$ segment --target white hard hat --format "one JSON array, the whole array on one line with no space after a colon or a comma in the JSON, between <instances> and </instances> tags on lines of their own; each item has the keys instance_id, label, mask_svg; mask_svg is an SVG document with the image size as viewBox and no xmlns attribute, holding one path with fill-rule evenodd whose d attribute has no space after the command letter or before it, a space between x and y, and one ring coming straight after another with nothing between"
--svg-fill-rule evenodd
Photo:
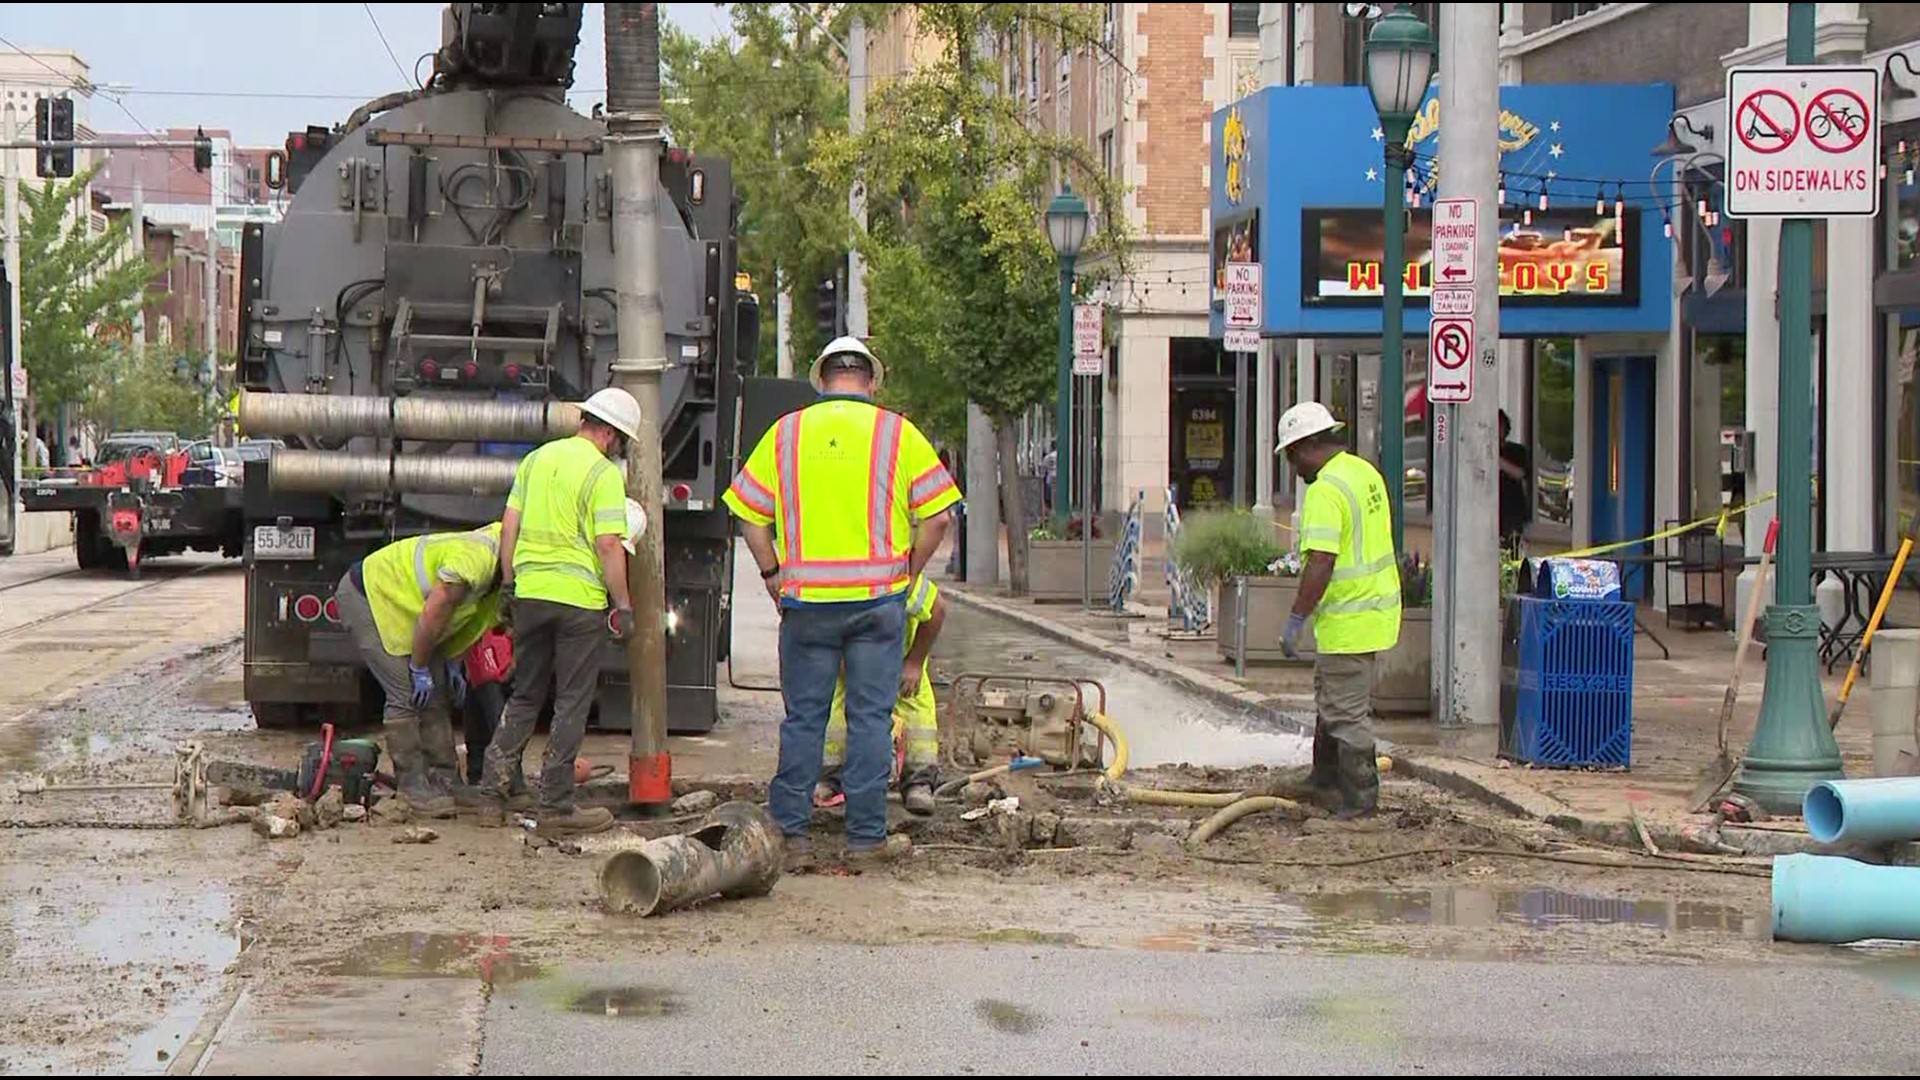
<instances>
[{"instance_id":1,"label":"white hard hat","mask_svg":"<svg viewBox=\"0 0 1920 1080\"><path fill-rule=\"evenodd\" d=\"M817 391L823 391L822 370L827 360L837 355L850 354L865 359L871 367L873 375L872 381L873 389L877 391L883 385L885 374L884 365L858 337L846 335L837 338L827 344L813 362L809 375L810 382Z\"/></svg>"},{"instance_id":2,"label":"white hard hat","mask_svg":"<svg viewBox=\"0 0 1920 1080\"><path fill-rule=\"evenodd\" d=\"M1323 404L1312 400L1294 405L1284 412L1278 423L1276 437L1276 453L1282 453L1293 444L1305 438L1325 432L1337 430L1343 426Z\"/></svg>"},{"instance_id":3,"label":"white hard hat","mask_svg":"<svg viewBox=\"0 0 1920 1080\"><path fill-rule=\"evenodd\" d=\"M602 421L629 438L637 438L640 422L640 410L637 402L627 390L616 387L610 387L596 392L580 405L581 413Z\"/></svg>"},{"instance_id":4,"label":"white hard hat","mask_svg":"<svg viewBox=\"0 0 1920 1080\"><path fill-rule=\"evenodd\" d=\"M622 542L624 547L629 554L635 554L638 543L645 534L647 526L647 516L645 508L636 500L630 498L626 499L627 531Z\"/></svg>"}]
</instances>

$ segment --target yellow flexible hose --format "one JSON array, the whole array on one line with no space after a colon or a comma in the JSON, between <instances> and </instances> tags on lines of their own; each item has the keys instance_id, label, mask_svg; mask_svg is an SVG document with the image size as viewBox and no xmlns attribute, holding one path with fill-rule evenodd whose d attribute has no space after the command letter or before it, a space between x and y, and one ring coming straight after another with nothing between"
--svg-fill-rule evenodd
<instances>
[{"instance_id":1,"label":"yellow flexible hose","mask_svg":"<svg viewBox=\"0 0 1920 1080\"><path fill-rule=\"evenodd\" d=\"M1221 809L1195 829L1189 836L1186 844L1191 848L1197 848L1241 818L1252 814L1279 809L1298 809L1297 804L1289 800L1273 796L1254 796L1241 799Z\"/></svg>"},{"instance_id":2,"label":"yellow flexible hose","mask_svg":"<svg viewBox=\"0 0 1920 1080\"><path fill-rule=\"evenodd\" d=\"M1124 795L1129 801L1144 804L1183 807L1216 808L1229 806L1248 797L1245 792L1208 793L1135 788L1124 789Z\"/></svg>"},{"instance_id":3,"label":"yellow flexible hose","mask_svg":"<svg viewBox=\"0 0 1920 1080\"><path fill-rule=\"evenodd\" d=\"M1124 735L1113 721L1102 713L1089 713L1087 721L1113 741L1115 748L1113 760L1105 767L1105 776L1109 781L1118 782L1127 770L1129 758L1129 747Z\"/></svg>"}]
</instances>

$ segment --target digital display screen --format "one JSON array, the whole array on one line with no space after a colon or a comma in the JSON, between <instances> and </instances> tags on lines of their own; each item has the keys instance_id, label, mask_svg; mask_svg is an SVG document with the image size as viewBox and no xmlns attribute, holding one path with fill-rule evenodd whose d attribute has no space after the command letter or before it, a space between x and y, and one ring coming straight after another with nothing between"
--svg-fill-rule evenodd
<instances>
[{"instance_id":1,"label":"digital display screen","mask_svg":"<svg viewBox=\"0 0 1920 1080\"><path fill-rule=\"evenodd\" d=\"M1611 212L1596 216L1590 209L1572 208L1533 212L1531 224L1523 221L1520 211L1508 210L1500 218L1498 233L1499 290L1503 303L1531 304L1630 305L1637 303L1636 251L1625 242L1638 228L1638 211L1627 207L1618 219ZM1383 296L1384 223L1381 210L1310 209L1303 213L1304 300L1311 305L1374 304ZM1430 295L1433 286L1430 211L1413 211L1405 235L1406 264L1402 271L1406 299L1418 303Z\"/></svg>"}]
</instances>

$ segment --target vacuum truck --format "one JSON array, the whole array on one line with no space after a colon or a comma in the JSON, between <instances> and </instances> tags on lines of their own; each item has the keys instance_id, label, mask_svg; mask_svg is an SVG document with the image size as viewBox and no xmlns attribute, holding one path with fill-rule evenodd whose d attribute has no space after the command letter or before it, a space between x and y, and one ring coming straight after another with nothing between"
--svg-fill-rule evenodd
<instances>
[{"instance_id":1,"label":"vacuum truck","mask_svg":"<svg viewBox=\"0 0 1920 1080\"><path fill-rule=\"evenodd\" d=\"M616 356L613 203L602 123L567 106L583 4L449 4L429 83L364 104L339 125L298 131L267 161L267 184L289 195L282 221L246 225L240 252L244 327L239 424L242 435L284 439L265 462L248 463L244 487L246 582L245 695L261 728L377 720L382 700L339 622L332 590L353 561L409 534L467 529L499 518L518 460L537 444L575 431L578 402L609 383ZM781 413L812 396L803 383L751 379L759 335L758 307L747 283L735 278L739 205L727 163L669 149L661 155L660 261L668 360L661 396L670 729L708 731L717 719L716 670L728 655L733 525L719 501L740 453ZM603 730L631 728L626 653L610 641L593 721Z\"/></svg>"}]
</instances>

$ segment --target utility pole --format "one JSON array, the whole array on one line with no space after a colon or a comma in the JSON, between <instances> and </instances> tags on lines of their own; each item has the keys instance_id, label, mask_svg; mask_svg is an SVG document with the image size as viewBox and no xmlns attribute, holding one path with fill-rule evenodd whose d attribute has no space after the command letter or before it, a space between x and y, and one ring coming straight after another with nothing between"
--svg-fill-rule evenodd
<instances>
[{"instance_id":1,"label":"utility pole","mask_svg":"<svg viewBox=\"0 0 1920 1080\"><path fill-rule=\"evenodd\" d=\"M16 106L10 100L5 107L5 131L8 147L0 150L0 161L4 167L4 258L9 289L8 350L5 393L13 411L7 422L14 425L14 450L5 466L10 478L7 513L7 546L10 551L16 543L24 509L22 488L21 455L29 443L25 429L25 402L13 391L18 382L16 371L24 367L21 331L21 288L22 272L19 241L19 194L16 161L18 151L12 145L19 139Z\"/></svg>"},{"instance_id":2,"label":"utility pole","mask_svg":"<svg viewBox=\"0 0 1920 1080\"><path fill-rule=\"evenodd\" d=\"M1775 813L1797 813L1813 784L1843 777L1843 762L1829 724L1815 648L1822 618L1811 594L1811 314L1813 221L1807 217L1789 217L1781 222L1778 300L1780 351L1778 382L1778 554L1772 603L1765 612L1768 651L1765 687L1757 725L1733 788ZM1809 65L1815 63L1815 3L1788 3L1787 65Z\"/></svg>"},{"instance_id":3,"label":"utility pole","mask_svg":"<svg viewBox=\"0 0 1920 1080\"><path fill-rule=\"evenodd\" d=\"M144 221L144 188L142 176L144 165L144 152L136 160L131 212L131 236L136 258L142 261L146 260L146 231ZM146 289L143 285L133 315L133 333L134 353L137 358L145 358L146 332L145 313L147 298Z\"/></svg>"},{"instance_id":4,"label":"utility pole","mask_svg":"<svg viewBox=\"0 0 1920 1080\"><path fill-rule=\"evenodd\" d=\"M1497 521L1498 295L1498 66L1499 4L1463 4L1450 7L1440 27L1441 103L1440 163L1444 199L1471 199L1477 231L1471 263L1474 302L1465 376L1471 395L1464 404L1434 404L1435 441L1440 467L1436 472L1435 564L1441 577L1434 590L1433 680L1437 721L1444 726L1499 721L1500 626ZM1382 408L1397 410L1402 403L1389 400Z\"/></svg>"},{"instance_id":5,"label":"utility pole","mask_svg":"<svg viewBox=\"0 0 1920 1080\"><path fill-rule=\"evenodd\" d=\"M205 352L203 376L203 393L208 401L218 401L217 389L219 312L218 290L220 241L218 235L219 169L209 169L209 216L207 232L207 261L205 275Z\"/></svg>"},{"instance_id":6,"label":"utility pole","mask_svg":"<svg viewBox=\"0 0 1920 1080\"><path fill-rule=\"evenodd\" d=\"M848 257L847 333L863 340L869 336L869 326L864 261L857 247L867 224L864 182L855 175L848 193L849 212L856 226ZM848 131L857 140L864 131L867 88L867 29L863 18L856 14L852 21L846 45L849 84Z\"/></svg>"},{"instance_id":7,"label":"utility pole","mask_svg":"<svg viewBox=\"0 0 1920 1080\"><path fill-rule=\"evenodd\" d=\"M613 183L618 356L612 367L615 382L632 393L640 407L640 429L627 450L627 491L646 510L648 527L628 562L628 578L636 625L626 644L632 696L629 801L653 808L671 801L671 767L667 744L666 604L664 583L660 381L667 364L659 264L660 204L659 166L663 137L657 3L607 3L605 8L608 96L606 145Z\"/></svg>"}]
</instances>

